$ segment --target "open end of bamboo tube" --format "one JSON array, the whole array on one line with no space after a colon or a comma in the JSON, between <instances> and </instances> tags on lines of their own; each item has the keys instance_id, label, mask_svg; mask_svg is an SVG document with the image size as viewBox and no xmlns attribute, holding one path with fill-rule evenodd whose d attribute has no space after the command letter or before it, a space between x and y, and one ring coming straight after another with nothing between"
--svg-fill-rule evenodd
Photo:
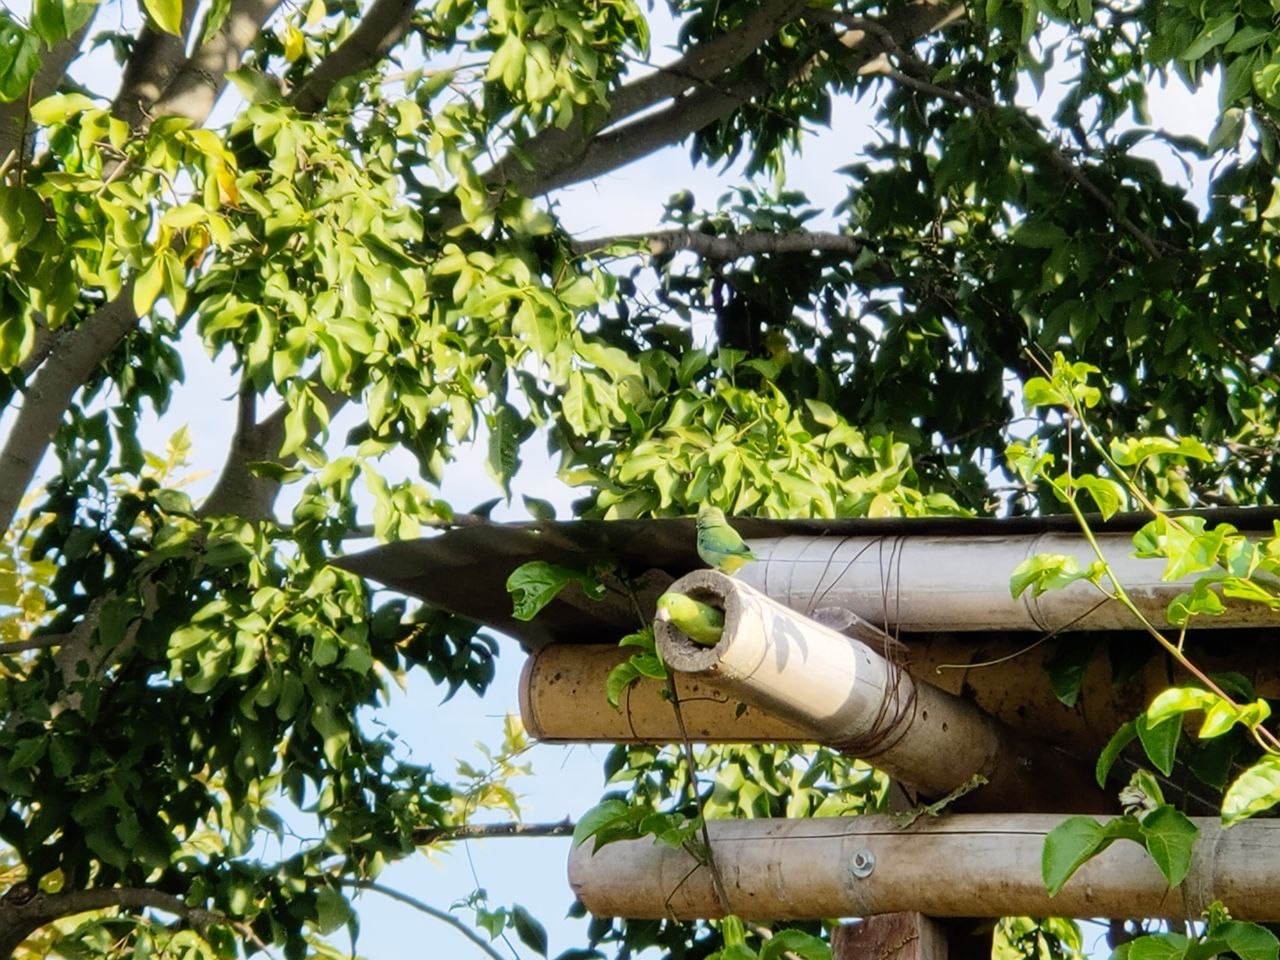
<instances>
[{"instance_id":1,"label":"open end of bamboo tube","mask_svg":"<svg viewBox=\"0 0 1280 960\"><path fill-rule=\"evenodd\" d=\"M694 572L680 579L670 588L721 611L724 615L724 628L719 642L711 647L695 642L670 621L654 620L655 640L665 662L679 672L691 674L708 674L716 672L722 661L722 656L730 637L738 635L742 613L741 604L736 593L730 589L732 582L728 577L710 570Z\"/></svg>"}]
</instances>

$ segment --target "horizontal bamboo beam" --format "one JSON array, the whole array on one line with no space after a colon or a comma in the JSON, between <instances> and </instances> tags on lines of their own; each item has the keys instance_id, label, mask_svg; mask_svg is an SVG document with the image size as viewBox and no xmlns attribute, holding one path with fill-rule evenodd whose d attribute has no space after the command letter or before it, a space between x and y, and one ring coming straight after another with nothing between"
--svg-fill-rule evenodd
<instances>
[{"instance_id":1,"label":"horizontal bamboo beam","mask_svg":"<svg viewBox=\"0 0 1280 960\"><path fill-rule=\"evenodd\" d=\"M1042 810L1048 797L1063 810L1106 810L1107 801L1092 781L1092 766L1055 748L1022 738L966 700L918 681L866 643L832 630L787 608L754 589L715 571L699 570L680 578L671 587L725 611L721 640L712 648L695 643L666 620L654 623L658 649L671 671L711 683L731 698L757 706L853 756L863 759L929 797L947 794L978 774L988 783L965 800L967 809ZM884 637L875 630L870 639L880 641Z\"/></svg>"},{"instance_id":2,"label":"horizontal bamboo beam","mask_svg":"<svg viewBox=\"0 0 1280 960\"><path fill-rule=\"evenodd\" d=\"M1108 657L1099 648L1085 672L1076 708L1068 708L1059 701L1049 681L1047 662L1059 649L1057 641L1037 644L1034 634L931 634L906 636L893 656L913 677L972 701L982 711L1043 741L1087 753L1099 751L1115 730L1179 677L1166 655L1154 655L1122 684L1116 683ZM551 644L530 654L520 681L521 712L530 734L547 742L674 743L681 737L663 682L643 678L625 692L618 710L605 703L604 689L609 672L634 651L611 644ZM813 735L753 707L746 708L727 693L697 678L682 674L676 679L684 716L692 739L705 742L805 742ZM1250 679L1260 697L1280 698L1280 649L1225 631L1188 637L1187 647L1192 659L1210 673L1236 670ZM1147 643L1146 637L1132 637L1122 642ZM1087 643L1087 638L1072 637L1065 642Z\"/></svg>"},{"instance_id":3,"label":"horizontal bamboo beam","mask_svg":"<svg viewBox=\"0 0 1280 960\"><path fill-rule=\"evenodd\" d=\"M1043 888L1040 863L1045 835L1063 819L1059 815L952 814L933 821L925 817L903 830L888 816L805 819L715 820L706 825L728 903L718 902L708 868L684 850L645 840L613 842L593 854L591 840L571 851L568 879L576 895L593 915L638 919L719 917L731 912L753 919L801 920L920 911L939 917L1061 916L1066 917L1157 917L1195 920L1213 900L1221 900L1234 918L1259 921L1280 920L1280 820L1251 820L1224 831L1215 818L1195 818L1200 831L1187 881L1172 890L1143 848L1133 842L1119 841L1084 866L1052 899Z\"/></svg>"},{"instance_id":4,"label":"horizontal bamboo beam","mask_svg":"<svg viewBox=\"0 0 1280 960\"><path fill-rule=\"evenodd\" d=\"M1079 582L1034 598L1029 591L1015 600L1009 592L1010 575L1023 560L1040 553L1071 555L1087 568L1096 558L1087 542L1076 533L1049 533L1000 536L797 536L748 540L759 561L742 568L737 577L790 607L804 611L825 607L841 607L870 622L890 624L904 632L955 631L1023 631L1136 629L1139 621L1119 603L1105 600L1091 584ZM1164 559L1136 559L1130 533L1110 533L1097 536L1105 556L1145 617L1158 625L1165 625L1167 604L1195 580L1194 576L1172 583L1163 581ZM1194 628L1252 627L1278 624L1280 616L1263 605L1229 600L1222 616L1193 619Z\"/></svg>"},{"instance_id":5,"label":"horizontal bamboo beam","mask_svg":"<svg viewBox=\"0 0 1280 960\"><path fill-rule=\"evenodd\" d=\"M676 743L682 738L673 705L665 698L666 684L643 678L623 692L617 709L606 703L605 686L609 672L635 650L611 645L551 644L528 656L519 683L519 705L524 726L530 735L545 742ZM697 678L680 674L677 678L677 692L687 733L693 741L746 743L813 742L813 735L755 707L745 706L713 685Z\"/></svg>"}]
</instances>

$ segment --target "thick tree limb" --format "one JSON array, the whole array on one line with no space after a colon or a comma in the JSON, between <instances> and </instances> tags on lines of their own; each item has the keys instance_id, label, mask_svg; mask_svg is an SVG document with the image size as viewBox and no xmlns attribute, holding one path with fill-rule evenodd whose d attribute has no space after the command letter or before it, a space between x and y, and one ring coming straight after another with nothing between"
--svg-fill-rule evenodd
<instances>
[{"instance_id":1,"label":"thick tree limb","mask_svg":"<svg viewBox=\"0 0 1280 960\"><path fill-rule=\"evenodd\" d=\"M95 910L116 907L132 911L153 909L179 917L203 934L209 926L227 921L221 914L189 905L179 897L156 890L144 888L113 888L71 891L49 894L39 892L26 885L20 885L11 889L0 901L0 957L9 957L23 941L38 929L57 919Z\"/></svg>"},{"instance_id":2,"label":"thick tree limb","mask_svg":"<svg viewBox=\"0 0 1280 960\"><path fill-rule=\"evenodd\" d=\"M250 520L270 520L281 486L280 481L254 474L249 466L256 461L273 461L287 468L297 461L295 456L282 458L278 456L284 441L284 425L289 406L285 402L263 421L256 421L256 395L250 384L241 387L236 428L228 455L218 480L198 512L203 517L231 514ZM351 399L347 395L335 393L316 381L311 387L324 404L331 417Z\"/></svg>"},{"instance_id":3,"label":"thick tree limb","mask_svg":"<svg viewBox=\"0 0 1280 960\"><path fill-rule=\"evenodd\" d=\"M142 28L124 70L121 85L111 109L113 114L133 128L143 125L150 114L152 107L172 81L186 60L186 49L196 7L196 0L183 0L180 37L148 25Z\"/></svg>"},{"instance_id":4,"label":"thick tree limb","mask_svg":"<svg viewBox=\"0 0 1280 960\"><path fill-rule=\"evenodd\" d=\"M134 325L136 317L132 307L132 287L130 283L115 300L102 306L81 324L57 340L27 389L17 416L0 452L0 530L7 529L12 523L19 505L60 424L73 396Z\"/></svg>"},{"instance_id":5,"label":"thick tree limb","mask_svg":"<svg viewBox=\"0 0 1280 960\"><path fill-rule=\"evenodd\" d=\"M231 8L220 28L207 42L203 43L179 69L161 96L155 103L152 112L157 116L173 115L187 117L198 127L205 122L227 82L226 74L238 68L244 53L256 37L265 23L281 4L282 0L233 0Z\"/></svg>"},{"instance_id":6,"label":"thick tree limb","mask_svg":"<svg viewBox=\"0 0 1280 960\"><path fill-rule=\"evenodd\" d=\"M406 33L414 11L416 0L374 0L356 28L330 55L324 58L295 90L290 98L295 107L305 113L315 112L324 106L333 87L340 80L374 66Z\"/></svg>"},{"instance_id":7,"label":"thick tree limb","mask_svg":"<svg viewBox=\"0 0 1280 960\"><path fill-rule=\"evenodd\" d=\"M12 153L19 157L26 158L31 150L28 108L30 103L36 102L54 93L61 82L70 64L79 55L81 47L91 28L98 9L95 7L93 14L87 22L71 36L58 43L44 56L42 64L32 83L29 97L21 97L11 103L0 103L0 162Z\"/></svg>"},{"instance_id":8,"label":"thick tree limb","mask_svg":"<svg viewBox=\"0 0 1280 960\"><path fill-rule=\"evenodd\" d=\"M0 529L7 529L75 393L132 328L138 319L132 305L132 284L128 285L115 300L107 303L66 334L51 339L3 448L0 452ZM183 115L198 126L205 122L226 82L225 73L237 67L244 52L282 0L235 0L220 30L196 51L180 69L161 98L153 104L153 115Z\"/></svg>"},{"instance_id":9,"label":"thick tree limb","mask_svg":"<svg viewBox=\"0 0 1280 960\"><path fill-rule=\"evenodd\" d=\"M806 11L806 0L767 0L745 18L738 26L722 35L699 44L674 62L658 68L653 73L625 85L610 97L607 124L614 124L664 100L712 81L742 63L787 24Z\"/></svg>"},{"instance_id":10,"label":"thick tree limb","mask_svg":"<svg viewBox=\"0 0 1280 960\"><path fill-rule=\"evenodd\" d=\"M762 80L747 82L733 77L731 69L717 76L696 77L684 86L697 88L676 98L670 106L622 125L608 127L593 137L580 136L590 118L581 118L565 131L543 131L519 147L532 169L520 162L514 154L499 161L481 178L532 197L591 178L626 165L681 140L767 92L767 84ZM841 36L846 64L856 69L884 55L892 43L902 47L943 27L964 13L961 5L917 0L886 15L876 31L847 32ZM631 84L614 96L627 101ZM813 67L810 61L796 72L801 75ZM738 64L755 50L745 50ZM634 83L652 82L648 77Z\"/></svg>"},{"instance_id":11,"label":"thick tree limb","mask_svg":"<svg viewBox=\"0 0 1280 960\"><path fill-rule=\"evenodd\" d=\"M736 28L718 37L700 44L686 55L646 76L626 84L611 94L607 112L583 111L564 129L548 127L520 146L520 156L509 152L481 177L487 182L503 182L516 185L529 173L526 162L536 168L552 169L570 163L593 133L623 120L666 99L709 83L743 62L784 25L797 17L806 8L802 0L766 0Z\"/></svg>"},{"instance_id":12,"label":"thick tree limb","mask_svg":"<svg viewBox=\"0 0 1280 960\"><path fill-rule=\"evenodd\" d=\"M680 251L689 251L709 259L728 261L755 255L815 252L845 254L851 257L859 255L866 246L862 241L849 235L826 232L797 231L788 233L753 231L732 235L718 236L693 230L673 229L643 234L623 235L595 238L573 242L573 248L578 254L600 253L615 247L633 247L636 253L645 252L655 257Z\"/></svg>"}]
</instances>

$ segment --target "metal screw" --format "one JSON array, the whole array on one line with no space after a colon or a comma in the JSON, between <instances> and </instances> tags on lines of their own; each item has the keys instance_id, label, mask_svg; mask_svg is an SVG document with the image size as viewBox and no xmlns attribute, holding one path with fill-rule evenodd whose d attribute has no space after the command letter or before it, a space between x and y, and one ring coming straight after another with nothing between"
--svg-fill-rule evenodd
<instances>
[{"instance_id":1,"label":"metal screw","mask_svg":"<svg viewBox=\"0 0 1280 960\"><path fill-rule=\"evenodd\" d=\"M858 879L864 879L870 876L874 870L876 861L875 856L870 849L861 849L854 853L849 869L852 876Z\"/></svg>"}]
</instances>

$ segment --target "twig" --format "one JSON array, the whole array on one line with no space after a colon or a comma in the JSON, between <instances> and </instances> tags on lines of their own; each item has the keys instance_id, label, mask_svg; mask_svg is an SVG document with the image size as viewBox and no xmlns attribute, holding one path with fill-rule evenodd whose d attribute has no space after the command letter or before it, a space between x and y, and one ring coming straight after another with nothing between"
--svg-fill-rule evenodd
<instances>
[{"instance_id":1,"label":"twig","mask_svg":"<svg viewBox=\"0 0 1280 960\"><path fill-rule=\"evenodd\" d=\"M784 232L753 231L719 236L686 229L673 229L641 234L630 234L593 238L572 242L572 249L579 255L606 252L617 255L633 255L645 250L654 257L681 251L689 251L708 259L726 261L759 254L779 253L832 252L856 256L866 248L862 240L849 235L827 232L800 231Z\"/></svg>"},{"instance_id":2,"label":"twig","mask_svg":"<svg viewBox=\"0 0 1280 960\"><path fill-rule=\"evenodd\" d=\"M492 960L507 960L463 922L451 914L433 907L418 899L394 889L371 881L338 878L337 882L342 885L376 892L411 907L452 927L473 943Z\"/></svg>"},{"instance_id":3,"label":"twig","mask_svg":"<svg viewBox=\"0 0 1280 960\"><path fill-rule=\"evenodd\" d=\"M48 648L61 645L71 639L71 634L61 633L36 637L25 640L0 643L0 655L4 655Z\"/></svg>"},{"instance_id":4,"label":"twig","mask_svg":"<svg viewBox=\"0 0 1280 960\"><path fill-rule=\"evenodd\" d=\"M1023 109L1015 109L1014 114L1025 128L1040 140L1051 167L1073 182L1107 213L1112 220L1133 237L1148 255L1155 259L1164 256L1161 247L1147 232L1121 212L1117 205L1074 163L1056 146L1041 136L1036 126ZM944 99L978 112L993 113L997 105L987 98L958 92L892 68L884 61L868 64L869 72L877 73L900 85L935 98Z\"/></svg>"},{"instance_id":5,"label":"twig","mask_svg":"<svg viewBox=\"0 0 1280 960\"><path fill-rule=\"evenodd\" d=\"M451 827L428 827L415 830L412 837L415 845L423 846L431 844L476 839L524 837L554 837L571 836L576 824L567 816L564 820L552 823L542 823L528 824L516 822L489 824L462 824Z\"/></svg>"}]
</instances>

